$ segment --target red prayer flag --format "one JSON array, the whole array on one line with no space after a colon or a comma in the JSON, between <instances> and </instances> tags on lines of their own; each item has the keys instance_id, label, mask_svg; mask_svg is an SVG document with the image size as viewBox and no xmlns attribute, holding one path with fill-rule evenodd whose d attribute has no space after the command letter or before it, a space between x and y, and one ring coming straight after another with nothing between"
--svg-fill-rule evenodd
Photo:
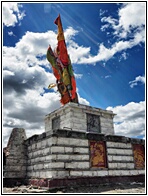
<instances>
[{"instance_id":1,"label":"red prayer flag","mask_svg":"<svg viewBox=\"0 0 148 196\"><path fill-rule=\"evenodd\" d=\"M57 26L58 25L58 21L60 21L60 13L59 15L54 22Z\"/></svg>"}]
</instances>

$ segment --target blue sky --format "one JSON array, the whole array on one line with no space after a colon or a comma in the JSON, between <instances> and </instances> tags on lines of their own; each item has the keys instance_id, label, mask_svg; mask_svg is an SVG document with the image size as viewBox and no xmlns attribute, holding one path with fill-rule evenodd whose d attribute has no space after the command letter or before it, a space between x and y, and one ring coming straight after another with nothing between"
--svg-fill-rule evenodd
<instances>
[{"instance_id":1,"label":"blue sky","mask_svg":"<svg viewBox=\"0 0 148 196\"><path fill-rule=\"evenodd\" d=\"M60 107L59 96L56 87L52 90L47 89L48 85L55 81L51 68L46 58L46 51L49 43L54 50L57 43L56 39L57 31L57 27L53 22L60 13L64 30L67 47L72 63L76 79L79 103L110 110L117 114L114 119L115 134L131 137L145 138L145 15L146 3L141 2L131 3L90 3L40 3L2 2L3 38L3 126L4 144L6 144L12 128L17 127L21 127L25 128L28 137L34 134L41 134L44 130L44 116L54 110Z\"/></svg>"}]
</instances>

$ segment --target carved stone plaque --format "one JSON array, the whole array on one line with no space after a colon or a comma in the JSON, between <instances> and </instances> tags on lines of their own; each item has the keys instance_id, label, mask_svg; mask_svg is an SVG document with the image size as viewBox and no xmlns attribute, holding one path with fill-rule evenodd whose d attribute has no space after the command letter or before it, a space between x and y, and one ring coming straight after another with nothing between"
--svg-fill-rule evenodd
<instances>
[{"instance_id":1,"label":"carved stone plaque","mask_svg":"<svg viewBox=\"0 0 148 196\"><path fill-rule=\"evenodd\" d=\"M90 144L90 159L91 167L106 168L107 166L106 148L106 143L103 141L92 141L91 139Z\"/></svg>"},{"instance_id":2,"label":"carved stone plaque","mask_svg":"<svg viewBox=\"0 0 148 196\"><path fill-rule=\"evenodd\" d=\"M88 114L87 115L87 131L90 132L94 132L101 133L100 124L100 117L98 115Z\"/></svg>"},{"instance_id":3,"label":"carved stone plaque","mask_svg":"<svg viewBox=\"0 0 148 196\"><path fill-rule=\"evenodd\" d=\"M59 129L60 127L60 116L53 118L52 121L52 129L54 130L55 129Z\"/></svg>"},{"instance_id":4,"label":"carved stone plaque","mask_svg":"<svg viewBox=\"0 0 148 196\"><path fill-rule=\"evenodd\" d=\"M140 144L133 144L133 152L134 158L135 168L144 168L145 166L145 157L144 146Z\"/></svg>"}]
</instances>

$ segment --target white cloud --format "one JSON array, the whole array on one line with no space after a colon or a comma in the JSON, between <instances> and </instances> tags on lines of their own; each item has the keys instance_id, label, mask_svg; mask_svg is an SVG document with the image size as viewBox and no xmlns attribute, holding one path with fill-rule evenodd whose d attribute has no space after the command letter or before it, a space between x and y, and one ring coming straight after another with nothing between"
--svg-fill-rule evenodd
<instances>
[{"instance_id":1,"label":"white cloud","mask_svg":"<svg viewBox=\"0 0 148 196\"><path fill-rule=\"evenodd\" d=\"M137 76L135 79L135 80L129 82L131 88L133 88L133 87L138 85L139 82L143 84L145 84L145 76Z\"/></svg>"},{"instance_id":2,"label":"white cloud","mask_svg":"<svg viewBox=\"0 0 148 196\"><path fill-rule=\"evenodd\" d=\"M105 78L106 79L111 77L111 75L106 75Z\"/></svg>"},{"instance_id":3,"label":"white cloud","mask_svg":"<svg viewBox=\"0 0 148 196\"><path fill-rule=\"evenodd\" d=\"M13 32L11 31L7 33L9 34L7 35L11 36L15 36Z\"/></svg>"},{"instance_id":4,"label":"white cloud","mask_svg":"<svg viewBox=\"0 0 148 196\"><path fill-rule=\"evenodd\" d=\"M108 107L107 110L112 110L116 115L114 118L114 125L115 133L116 135L120 135L128 137L134 137L141 136L145 135L145 103L144 101L138 102L140 103L131 102L124 106L117 106L113 108L114 107Z\"/></svg>"},{"instance_id":5,"label":"white cloud","mask_svg":"<svg viewBox=\"0 0 148 196\"><path fill-rule=\"evenodd\" d=\"M132 29L137 28L139 29L145 25L145 18L146 4L143 2L137 2L133 3L127 3L123 4L123 6L119 11L119 25L117 27L117 31L121 30L122 29L126 34L130 32L131 32Z\"/></svg>"},{"instance_id":6,"label":"white cloud","mask_svg":"<svg viewBox=\"0 0 148 196\"><path fill-rule=\"evenodd\" d=\"M112 48L107 48L102 44L100 44L99 50L97 55L95 56L90 55L89 51L87 51L87 56L86 53L84 57L83 55L78 62L79 63L83 64L84 63L93 64L99 61L106 61L110 59L117 53L131 48L135 46L141 42L143 38L139 39L139 43L137 38L136 38L134 39L133 39L129 41L121 41L117 42L110 47Z\"/></svg>"},{"instance_id":7,"label":"white cloud","mask_svg":"<svg viewBox=\"0 0 148 196\"><path fill-rule=\"evenodd\" d=\"M74 74L75 76L75 78L80 79L83 77L83 74Z\"/></svg>"},{"instance_id":8,"label":"white cloud","mask_svg":"<svg viewBox=\"0 0 148 196\"><path fill-rule=\"evenodd\" d=\"M7 27L12 26L13 26L21 20L22 20L25 15L25 13L21 11L20 10L21 4L14 2L4 2L2 3L3 11L3 24L7 26Z\"/></svg>"},{"instance_id":9,"label":"white cloud","mask_svg":"<svg viewBox=\"0 0 148 196\"><path fill-rule=\"evenodd\" d=\"M79 46L78 44L71 40L66 41L68 42L67 49L68 47L68 52L70 55L72 63L77 63L77 64L81 63L85 63L85 61L83 61L83 58L89 58L90 54L90 47L87 47L87 48L83 46Z\"/></svg>"},{"instance_id":10,"label":"white cloud","mask_svg":"<svg viewBox=\"0 0 148 196\"><path fill-rule=\"evenodd\" d=\"M118 12L119 21L111 16L105 17L102 18L101 21L106 24L103 25L101 29L104 31L105 30L109 28L112 28L114 31L114 35L115 35L121 38L126 38L130 33L130 35L133 34L133 37L136 32L141 33L139 32L143 31L145 23L146 5L144 2L135 2L131 3L123 3L121 7Z\"/></svg>"}]
</instances>

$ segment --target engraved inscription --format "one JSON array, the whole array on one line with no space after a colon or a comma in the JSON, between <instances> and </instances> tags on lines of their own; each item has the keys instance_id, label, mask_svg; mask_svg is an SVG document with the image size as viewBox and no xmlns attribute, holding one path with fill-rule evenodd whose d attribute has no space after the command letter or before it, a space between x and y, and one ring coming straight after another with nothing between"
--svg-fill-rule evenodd
<instances>
[{"instance_id":1,"label":"engraved inscription","mask_svg":"<svg viewBox=\"0 0 148 196\"><path fill-rule=\"evenodd\" d=\"M98 115L88 114L87 115L87 131L90 132L94 132L101 133L100 124L100 119Z\"/></svg>"}]
</instances>

